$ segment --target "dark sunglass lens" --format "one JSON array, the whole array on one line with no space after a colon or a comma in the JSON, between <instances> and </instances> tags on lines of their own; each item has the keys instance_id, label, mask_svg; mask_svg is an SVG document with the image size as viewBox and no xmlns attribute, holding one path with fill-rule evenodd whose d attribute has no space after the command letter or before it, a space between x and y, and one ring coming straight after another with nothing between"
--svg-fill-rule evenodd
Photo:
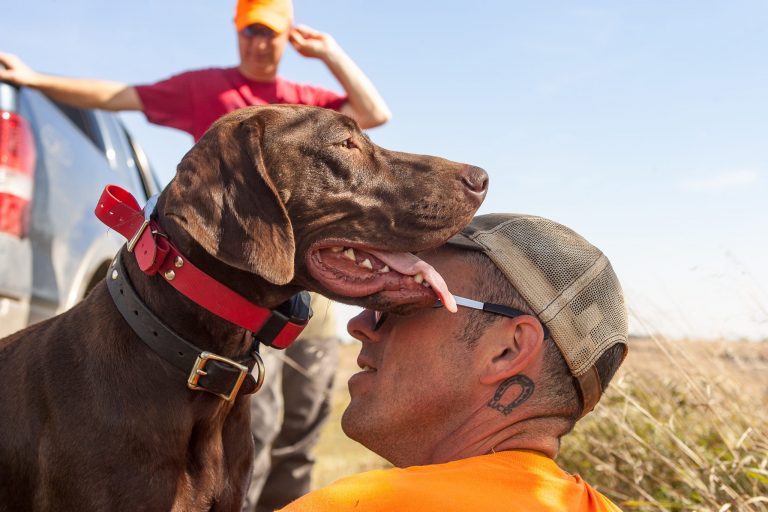
<instances>
[{"instance_id":1,"label":"dark sunglass lens","mask_svg":"<svg viewBox=\"0 0 768 512\"><path fill-rule=\"evenodd\" d=\"M388 316L387 312L374 311L374 322L373 331L377 331L383 324L386 320Z\"/></svg>"},{"instance_id":2,"label":"dark sunglass lens","mask_svg":"<svg viewBox=\"0 0 768 512\"><path fill-rule=\"evenodd\" d=\"M268 27L257 24L253 24L255 25L250 25L244 28L241 32L245 37L250 38L258 37L263 38L272 38L275 36L275 32Z\"/></svg>"}]
</instances>

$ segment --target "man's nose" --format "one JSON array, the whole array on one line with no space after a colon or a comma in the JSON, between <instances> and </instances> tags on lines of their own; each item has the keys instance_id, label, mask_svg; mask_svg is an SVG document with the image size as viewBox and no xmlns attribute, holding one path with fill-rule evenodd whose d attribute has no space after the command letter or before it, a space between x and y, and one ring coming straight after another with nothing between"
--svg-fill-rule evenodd
<instances>
[{"instance_id":1,"label":"man's nose","mask_svg":"<svg viewBox=\"0 0 768 512\"><path fill-rule=\"evenodd\" d=\"M373 330L373 311L366 309L348 321L347 330L352 337L362 342L371 342L376 341L376 334Z\"/></svg>"},{"instance_id":2,"label":"man's nose","mask_svg":"<svg viewBox=\"0 0 768 512\"><path fill-rule=\"evenodd\" d=\"M262 51L268 47L269 43L269 38L257 35L252 38L252 43L258 50Z\"/></svg>"}]
</instances>

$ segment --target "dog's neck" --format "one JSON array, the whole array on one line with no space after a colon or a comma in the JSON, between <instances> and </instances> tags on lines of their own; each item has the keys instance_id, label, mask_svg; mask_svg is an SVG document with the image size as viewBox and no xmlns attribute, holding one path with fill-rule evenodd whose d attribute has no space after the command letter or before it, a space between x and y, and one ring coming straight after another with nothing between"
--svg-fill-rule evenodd
<instances>
[{"instance_id":1,"label":"dog's neck","mask_svg":"<svg viewBox=\"0 0 768 512\"><path fill-rule=\"evenodd\" d=\"M162 319L164 323L184 339L202 349L227 357L234 357L247 353L252 341L245 329L224 320L198 305L170 286L160 274L148 275L141 270L132 254L124 252L123 261L130 280L137 294L148 308Z\"/></svg>"},{"instance_id":2,"label":"dog's neck","mask_svg":"<svg viewBox=\"0 0 768 512\"><path fill-rule=\"evenodd\" d=\"M276 307L287 300L293 295L305 289L297 285L277 285L266 280L258 274L237 268L223 262L209 252L195 239L194 230L187 219L181 218L176 211L165 209L170 194L176 196L176 203L185 202L185 198L178 198L180 192L172 187L173 181L160 197L156 207L156 218L164 232L177 249L198 267L210 276L251 302L260 306L271 309ZM267 262L275 258L275 254L255 255ZM255 256L243 254L243 258Z\"/></svg>"},{"instance_id":3,"label":"dog's neck","mask_svg":"<svg viewBox=\"0 0 768 512\"><path fill-rule=\"evenodd\" d=\"M173 216L159 215L158 221L165 233L180 252L208 275L253 303L266 308L274 308L287 300L293 295L301 291L302 287L289 285L281 286L273 284L256 274L235 268L220 261L209 253L199 244L194 239ZM270 258L266 254L264 258Z\"/></svg>"},{"instance_id":4,"label":"dog's neck","mask_svg":"<svg viewBox=\"0 0 768 512\"><path fill-rule=\"evenodd\" d=\"M134 257L129 254L124 259L127 272L137 292L147 306L165 321L171 329L200 348L225 356L234 356L248 352L252 338L244 329L223 319L190 300L172 287L160 275L148 276L139 268ZM220 262L201 247L175 218L163 215L158 204L157 220L163 232L182 254L208 275L255 304L272 309L298 291L299 287L279 286L269 283L259 276L236 269Z\"/></svg>"}]
</instances>

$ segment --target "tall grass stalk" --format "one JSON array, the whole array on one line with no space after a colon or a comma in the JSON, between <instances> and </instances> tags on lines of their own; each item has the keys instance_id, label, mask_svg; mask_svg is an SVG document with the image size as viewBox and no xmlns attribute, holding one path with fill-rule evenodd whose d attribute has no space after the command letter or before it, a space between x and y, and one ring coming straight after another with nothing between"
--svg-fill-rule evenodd
<instances>
[{"instance_id":1,"label":"tall grass stalk","mask_svg":"<svg viewBox=\"0 0 768 512\"><path fill-rule=\"evenodd\" d=\"M595 410L578 424L574 432L564 438L558 463L567 470L577 473L626 510L657 511L768 511L768 413L765 408L768 388L768 343L721 344L672 341L656 336L646 340L636 340L630 344L630 357Z\"/></svg>"}]
</instances>

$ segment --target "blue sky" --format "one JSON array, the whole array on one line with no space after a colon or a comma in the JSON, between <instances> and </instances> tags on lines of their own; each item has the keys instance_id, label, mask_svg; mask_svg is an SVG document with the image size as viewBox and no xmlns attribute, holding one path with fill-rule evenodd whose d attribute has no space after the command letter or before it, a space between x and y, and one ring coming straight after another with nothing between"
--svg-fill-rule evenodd
<instances>
[{"instance_id":1,"label":"blue sky","mask_svg":"<svg viewBox=\"0 0 768 512\"><path fill-rule=\"evenodd\" d=\"M485 167L491 178L490 193L480 212L507 211L534 213L555 219L582 233L609 256L623 282L632 313L632 330L640 334L646 327L673 336L768 338L768 212L765 205L768 192L768 3L761 1L506 1L484 2L297 0L296 20L332 34L375 83L395 115L389 125L369 131L374 142L392 149L437 155ZM63 75L110 79L135 84L155 81L186 69L237 64L236 39L232 22L235 0L134 2L107 4L93 0L13 2L4 7L0 25L0 50L16 53L35 69ZM149 125L141 114L122 115L157 169L166 180L193 141L189 135ZM303 58L288 48L280 73L291 79L339 88L321 63Z\"/></svg>"}]
</instances>

